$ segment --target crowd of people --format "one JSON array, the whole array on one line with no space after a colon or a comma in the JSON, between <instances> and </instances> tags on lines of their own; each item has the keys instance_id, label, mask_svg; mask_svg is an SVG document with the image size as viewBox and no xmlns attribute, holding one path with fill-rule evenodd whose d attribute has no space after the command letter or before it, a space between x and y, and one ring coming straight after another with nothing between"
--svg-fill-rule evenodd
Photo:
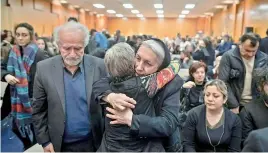
<instances>
[{"instance_id":1,"label":"crowd of people","mask_svg":"<svg viewBox=\"0 0 268 153\"><path fill-rule=\"evenodd\" d=\"M14 29L14 37L12 31L5 30L1 31L1 82L8 82L1 109L1 120L9 118L13 121L13 131L19 139L23 142L25 150L37 143L41 145L45 152L187 152L253 152L268 151L268 124L267 120L268 112L268 28L266 38L261 39L259 35L254 33L246 33L241 36L239 42L235 43L229 35L218 37L205 36L199 33L194 37L183 37L178 33L175 39L166 38L162 39L149 35L136 35L124 37L118 29L112 37L106 30L100 31L93 29L89 30L75 18L69 18L67 23L55 28L52 37L38 37L34 30L33 26L27 23L19 23ZM180 69L186 69L190 72L187 78L180 77Z\"/></svg>"}]
</instances>

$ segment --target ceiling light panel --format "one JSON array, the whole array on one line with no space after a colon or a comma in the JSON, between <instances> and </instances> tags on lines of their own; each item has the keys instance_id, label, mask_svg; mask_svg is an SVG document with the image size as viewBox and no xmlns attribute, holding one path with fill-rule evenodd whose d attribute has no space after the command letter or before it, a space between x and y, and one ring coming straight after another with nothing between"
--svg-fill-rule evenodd
<instances>
[{"instance_id":1,"label":"ceiling light panel","mask_svg":"<svg viewBox=\"0 0 268 153\"><path fill-rule=\"evenodd\" d=\"M162 10L156 10L156 13L159 14L163 14L165 12Z\"/></svg>"},{"instance_id":2,"label":"ceiling light panel","mask_svg":"<svg viewBox=\"0 0 268 153\"><path fill-rule=\"evenodd\" d=\"M137 17L141 17L142 19L143 15L141 14L137 14Z\"/></svg>"},{"instance_id":3,"label":"ceiling light panel","mask_svg":"<svg viewBox=\"0 0 268 153\"><path fill-rule=\"evenodd\" d=\"M181 14L189 14L190 11L188 10L182 10Z\"/></svg>"},{"instance_id":4,"label":"ceiling light panel","mask_svg":"<svg viewBox=\"0 0 268 153\"><path fill-rule=\"evenodd\" d=\"M136 14L141 13L137 10L131 10L131 12L134 14Z\"/></svg>"},{"instance_id":5,"label":"ceiling light panel","mask_svg":"<svg viewBox=\"0 0 268 153\"><path fill-rule=\"evenodd\" d=\"M160 9L164 7L163 6L162 4L154 4L154 6L156 9Z\"/></svg>"},{"instance_id":6,"label":"ceiling light panel","mask_svg":"<svg viewBox=\"0 0 268 153\"><path fill-rule=\"evenodd\" d=\"M123 15L121 14L116 14L116 17L123 17Z\"/></svg>"},{"instance_id":7,"label":"ceiling light panel","mask_svg":"<svg viewBox=\"0 0 268 153\"><path fill-rule=\"evenodd\" d=\"M185 7L187 9L193 9L195 6L195 4L186 4Z\"/></svg>"},{"instance_id":8,"label":"ceiling light panel","mask_svg":"<svg viewBox=\"0 0 268 153\"><path fill-rule=\"evenodd\" d=\"M113 10L107 10L107 13L114 14L117 12Z\"/></svg>"},{"instance_id":9,"label":"ceiling light panel","mask_svg":"<svg viewBox=\"0 0 268 153\"><path fill-rule=\"evenodd\" d=\"M101 4L93 4L94 7L99 8L105 8L105 6Z\"/></svg>"},{"instance_id":10,"label":"ceiling light panel","mask_svg":"<svg viewBox=\"0 0 268 153\"><path fill-rule=\"evenodd\" d=\"M179 15L179 18L185 18L185 15Z\"/></svg>"},{"instance_id":11,"label":"ceiling light panel","mask_svg":"<svg viewBox=\"0 0 268 153\"><path fill-rule=\"evenodd\" d=\"M124 4L122 5L126 8L133 8L132 4Z\"/></svg>"}]
</instances>

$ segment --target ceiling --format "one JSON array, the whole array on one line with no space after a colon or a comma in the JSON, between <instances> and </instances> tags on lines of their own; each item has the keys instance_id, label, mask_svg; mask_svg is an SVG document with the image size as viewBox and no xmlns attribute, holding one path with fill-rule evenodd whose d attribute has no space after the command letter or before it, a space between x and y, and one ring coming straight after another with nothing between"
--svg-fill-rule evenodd
<instances>
[{"instance_id":1,"label":"ceiling","mask_svg":"<svg viewBox=\"0 0 268 153\"><path fill-rule=\"evenodd\" d=\"M223 0L66 0L69 4L73 5L77 5L81 8L90 10L90 12L96 12L97 14L101 14L105 15L109 17L115 17L115 14L110 14L105 11L110 10L114 10L119 14L123 14L125 18L126 17L136 17L136 15L132 13L131 14L131 10L136 9L146 18L147 17L157 17L156 9L154 8L154 4L158 2L163 3L164 17L176 18L180 15L182 10L186 10L184 8L186 4L195 4L195 7L192 9L187 9L191 11L190 12L186 17L198 17L202 15L206 12L214 12L218 10L214 7L217 6L215 5L222 4ZM128 9L123 7L124 2L125 3L129 3L133 5L133 9ZM106 7L102 9L96 8L92 5L97 3L105 6Z\"/></svg>"}]
</instances>

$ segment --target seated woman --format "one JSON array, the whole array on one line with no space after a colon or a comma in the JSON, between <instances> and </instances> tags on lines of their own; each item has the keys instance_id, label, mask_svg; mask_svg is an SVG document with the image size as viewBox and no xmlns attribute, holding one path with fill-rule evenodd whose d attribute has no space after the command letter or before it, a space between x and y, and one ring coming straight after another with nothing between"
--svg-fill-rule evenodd
<instances>
[{"instance_id":1,"label":"seated woman","mask_svg":"<svg viewBox=\"0 0 268 153\"><path fill-rule=\"evenodd\" d=\"M248 136L248 135L251 131L263 128L268 127L268 122L267 118L268 114L268 66L265 66L267 67L255 69L253 73L253 79L257 84L259 90L261 94L258 98L253 100L252 102L247 104L241 111L239 115L240 115L242 123L243 123L242 134L242 140L244 141Z\"/></svg>"},{"instance_id":2,"label":"seated woman","mask_svg":"<svg viewBox=\"0 0 268 153\"><path fill-rule=\"evenodd\" d=\"M134 66L135 56L134 50L126 43L118 43L108 50L106 54L104 59L106 68L111 76L111 80L110 87L113 92L126 94L126 95L135 99L137 103L133 112L135 114L144 114L150 116L155 116L155 111L153 101L153 97L157 92L160 89L164 86L175 77L179 70L179 62L172 62L169 67L164 69L159 72L146 76L140 77L135 77L135 70ZM139 137L133 136L128 125L110 125L113 121L106 117L105 133L104 133L101 145L98 151L104 152L125 151L154 151L145 149L147 148L151 148L153 147L148 147L149 141L148 139L142 139ZM160 150L153 150L156 151L162 151ZM161 146L161 142L159 145Z\"/></svg>"},{"instance_id":3,"label":"seated woman","mask_svg":"<svg viewBox=\"0 0 268 153\"><path fill-rule=\"evenodd\" d=\"M190 66L189 71L189 79L183 85L181 90L180 99L181 102L184 102L186 107L184 111L188 111L195 107L200 105L204 103L203 96L203 92L205 83L207 82L208 78L206 78L207 68L205 63L201 62L195 62ZM184 101L181 100L185 99L184 100Z\"/></svg>"},{"instance_id":4,"label":"seated woman","mask_svg":"<svg viewBox=\"0 0 268 153\"><path fill-rule=\"evenodd\" d=\"M190 110L186 121L185 127L183 131L183 150L186 152L237 152L241 151L241 144L242 130L240 118L235 114L223 106L227 102L228 95L227 88L224 82L220 80L213 80L206 83L204 91L205 96L204 97L205 104L194 108Z\"/></svg>"}]
</instances>

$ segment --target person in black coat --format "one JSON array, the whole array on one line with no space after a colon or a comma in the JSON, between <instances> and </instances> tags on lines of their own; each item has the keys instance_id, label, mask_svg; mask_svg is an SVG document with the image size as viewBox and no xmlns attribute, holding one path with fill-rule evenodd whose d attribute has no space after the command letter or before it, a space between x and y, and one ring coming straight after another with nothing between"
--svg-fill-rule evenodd
<instances>
[{"instance_id":1,"label":"person in black coat","mask_svg":"<svg viewBox=\"0 0 268 153\"><path fill-rule=\"evenodd\" d=\"M254 80L252 82L252 73L254 69L263 67L268 64L268 56L264 53L258 50L259 42L258 36L253 33L247 33L242 36L240 40L241 44L237 47L227 52L222 56L219 67L219 73L218 78L222 80L227 83L228 89L228 108L237 114L239 113L241 107L248 103L258 95L257 89ZM250 85L250 87L247 86Z\"/></svg>"},{"instance_id":2,"label":"person in black coat","mask_svg":"<svg viewBox=\"0 0 268 153\"><path fill-rule=\"evenodd\" d=\"M242 135L241 122L239 117L223 106L226 104L228 96L227 88L224 82L220 80L213 80L208 82L205 86L204 94L204 98L205 104L200 106L196 107L189 111L188 116L186 120L185 127L182 132L183 138L183 151L186 152L237 152L241 151L241 137Z\"/></svg>"},{"instance_id":3,"label":"person in black coat","mask_svg":"<svg viewBox=\"0 0 268 153\"><path fill-rule=\"evenodd\" d=\"M211 42L209 37L207 37L203 39L198 42L198 46L195 51L195 52L192 53L192 56L194 60L201 61L205 63L205 64L209 66L213 66L214 65L215 57L215 51L212 47L212 42Z\"/></svg>"},{"instance_id":4,"label":"person in black coat","mask_svg":"<svg viewBox=\"0 0 268 153\"><path fill-rule=\"evenodd\" d=\"M259 47L260 51L261 51L267 54L268 56L268 30L267 28L266 34L267 36L265 38L261 39L260 45L260 49Z\"/></svg>"},{"instance_id":5,"label":"person in black coat","mask_svg":"<svg viewBox=\"0 0 268 153\"><path fill-rule=\"evenodd\" d=\"M244 148L243 148L242 152L268 152L268 126L267 128L259 129L260 130L255 130L249 133L249 135L244 144Z\"/></svg>"},{"instance_id":6,"label":"person in black coat","mask_svg":"<svg viewBox=\"0 0 268 153\"><path fill-rule=\"evenodd\" d=\"M13 72L9 72L7 69L8 61L11 59L8 55L1 65L1 81L6 82L10 85L6 88L6 89L3 102L3 106L1 109L1 119L5 116L7 116L11 110L10 91L10 86L16 86L16 84L20 84L19 79L14 76ZM37 48L37 44L33 44L34 30L32 26L30 24L26 23L19 23L15 28L15 37L17 44L18 45L13 47L19 47L21 56L22 58L25 53L25 48L29 45L36 45L36 49ZM36 66L38 62L45 59L45 55L44 54L41 50L37 50L34 60L31 66L30 65L30 70L28 76L28 98L31 100L33 96L33 88L34 78L36 71ZM34 144L27 137L23 137L21 133L19 131L17 127L15 127L14 126L15 130L14 132L21 138L24 143L25 149L26 149L32 146Z\"/></svg>"},{"instance_id":7,"label":"person in black coat","mask_svg":"<svg viewBox=\"0 0 268 153\"><path fill-rule=\"evenodd\" d=\"M253 74L253 78L257 84L258 88L260 91L260 96L256 99L255 99L250 103L246 105L245 106L241 111L239 115L240 115L243 125L243 132L242 136L243 142L247 137L248 135L251 131L263 128L268 127L268 122L267 118L268 114L268 66L265 66L267 67L255 69Z\"/></svg>"},{"instance_id":8,"label":"person in black coat","mask_svg":"<svg viewBox=\"0 0 268 153\"><path fill-rule=\"evenodd\" d=\"M179 98L180 94L179 91L184 81L176 74L175 78L157 93L153 99L154 103L156 116L154 117L142 114L133 114L130 108L134 108L133 99L128 97L123 94L119 94L111 93L111 90L109 86L109 82L105 81L94 84L94 88L93 88L95 96L100 100L101 99L109 103L113 108L109 109L109 113L113 116L119 117L118 119L113 121L114 124L124 125L128 125L132 134L136 137L143 141L143 139L149 139L155 143L161 141L166 151L180 151L181 147L180 142L178 123ZM142 76L149 75L156 72L161 70L167 66L170 62L170 52L162 41L158 39L153 38L142 43L136 54L135 64L135 68L137 76ZM127 111L119 111L124 109L128 107ZM155 145L155 149L159 148L159 145Z\"/></svg>"},{"instance_id":9,"label":"person in black coat","mask_svg":"<svg viewBox=\"0 0 268 153\"><path fill-rule=\"evenodd\" d=\"M179 61L175 61L171 63L168 67L164 69L159 72L146 76L141 77L135 76L135 72L134 65L135 55L134 51L131 46L126 43L116 43L112 48L108 50L104 59L105 65L110 75L109 79L111 80L110 85L112 92L125 94L130 97L132 97L137 103L133 110L133 114L141 115L141 114L153 117L155 114L155 110L153 100L153 98L159 90L175 77L179 70ZM142 140L138 139L134 136L132 136L131 131L127 125L111 125L112 119L106 117L105 124L105 131L100 148L99 147L98 151L103 152L122 152L120 151L134 152L157 151L155 152L164 151L163 146L161 151L161 141L158 141L158 148L153 147L152 144L155 144L149 139L144 139ZM106 108L109 109L110 105Z\"/></svg>"}]
</instances>

